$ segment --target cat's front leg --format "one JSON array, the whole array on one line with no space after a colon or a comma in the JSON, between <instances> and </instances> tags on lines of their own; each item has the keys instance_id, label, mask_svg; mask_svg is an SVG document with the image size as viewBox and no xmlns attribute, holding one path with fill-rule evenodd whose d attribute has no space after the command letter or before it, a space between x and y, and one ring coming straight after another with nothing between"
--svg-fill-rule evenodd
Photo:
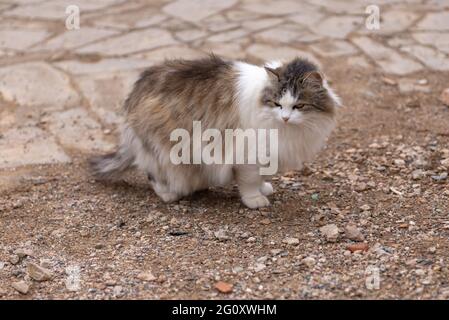
<instances>
[{"instance_id":1,"label":"cat's front leg","mask_svg":"<svg viewBox=\"0 0 449 320\"><path fill-rule=\"evenodd\" d=\"M263 181L261 187L260 185L260 190L263 195L268 196L272 195L274 192L274 190L272 184L269 182Z\"/></svg>"},{"instance_id":2,"label":"cat's front leg","mask_svg":"<svg viewBox=\"0 0 449 320\"><path fill-rule=\"evenodd\" d=\"M270 203L267 197L262 193L262 189L265 191L270 191L268 187L265 188L264 182L262 178L259 173L259 168L254 165L242 165L235 168L236 179L239 189L242 201L246 206L252 209L268 206Z\"/></svg>"}]
</instances>

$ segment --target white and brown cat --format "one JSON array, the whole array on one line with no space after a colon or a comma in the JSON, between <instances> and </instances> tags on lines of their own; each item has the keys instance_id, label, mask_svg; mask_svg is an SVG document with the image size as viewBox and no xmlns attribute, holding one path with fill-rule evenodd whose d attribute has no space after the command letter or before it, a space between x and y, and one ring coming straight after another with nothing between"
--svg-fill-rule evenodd
<instances>
[{"instance_id":1,"label":"white and brown cat","mask_svg":"<svg viewBox=\"0 0 449 320\"><path fill-rule=\"evenodd\" d=\"M155 192L165 202L175 201L196 191L215 186L224 186L235 181L238 185L243 203L251 209L270 205L267 196L273 193L273 187L260 174L258 164L173 164L170 160L170 151L174 143L170 138L171 132L179 127L191 132L193 121L201 121L203 129L213 128L218 130L235 129L261 128L278 130L278 167L280 172L300 169L305 161L311 161L323 145L335 125L336 108L340 105L339 99L329 86L316 65L306 60L297 58L287 63L275 63L259 66L239 61L229 61L213 55L206 58L195 60L171 60L147 69L135 84L124 105L126 124L123 130L121 143L116 152L91 159L91 167L96 178L106 180L117 178L130 167L137 167L146 173Z\"/></svg>"}]
</instances>

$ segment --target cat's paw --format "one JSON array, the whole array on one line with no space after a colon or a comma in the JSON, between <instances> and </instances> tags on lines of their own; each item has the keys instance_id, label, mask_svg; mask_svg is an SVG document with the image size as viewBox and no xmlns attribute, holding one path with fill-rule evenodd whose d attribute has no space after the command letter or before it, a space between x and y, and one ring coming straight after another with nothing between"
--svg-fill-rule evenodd
<instances>
[{"instance_id":1,"label":"cat's paw","mask_svg":"<svg viewBox=\"0 0 449 320\"><path fill-rule=\"evenodd\" d=\"M159 197L166 203L169 203L174 202L180 199L180 197L177 193L171 192L156 192Z\"/></svg>"},{"instance_id":2,"label":"cat's paw","mask_svg":"<svg viewBox=\"0 0 449 320\"><path fill-rule=\"evenodd\" d=\"M264 195L260 194L261 195L250 196L242 197L242 201L248 208L252 209L256 209L261 207L265 207L269 205L270 203L268 199Z\"/></svg>"},{"instance_id":3,"label":"cat's paw","mask_svg":"<svg viewBox=\"0 0 449 320\"><path fill-rule=\"evenodd\" d=\"M274 190L271 183L267 182L263 182L262 186L260 188L261 193L265 196L269 196L273 194Z\"/></svg>"}]
</instances>

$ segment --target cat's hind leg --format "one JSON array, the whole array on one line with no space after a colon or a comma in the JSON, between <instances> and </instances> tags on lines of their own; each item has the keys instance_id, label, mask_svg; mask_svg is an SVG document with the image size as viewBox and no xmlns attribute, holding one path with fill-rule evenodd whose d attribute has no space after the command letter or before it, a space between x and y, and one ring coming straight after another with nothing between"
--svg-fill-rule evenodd
<instances>
[{"instance_id":1,"label":"cat's hind leg","mask_svg":"<svg viewBox=\"0 0 449 320\"><path fill-rule=\"evenodd\" d=\"M150 180L153 189L158 196L166 203L174 202L180 199L183 196L178 193L171 191L170 190L168 186L162 183L152 180Z\"/></svg>"},{"instance_id":2,"label":"cat's hind leg","mask_svg":"<svg viewBox=\"0 0 449 320\"><path fill-rule=\"evenodd\" d=\"M174 167L164 167L166 168L159 167L158 170L147 174L153 189L155 192L163 201L168 203L177 201L182 198L191 194L197 190L201 190L201 179L198 179L199 174L193 175L192 172L186 171L186 168L183 169Z\"/></svg>"},{"instance_id":3,"label":"cat's hind leg","mask_svg":"<svg viewBox=\"0 0 449 320\"><path fill-rule=\"evenodd\" d=\"M163 201L167 203L174 202L178 200L183 196L178 193L173 191L166 182L166 177L162 173L163 171L158 162L156 157L152 153L148 152L139 152L137 158L137 162L142 170L146 172L149 181L151 186L154 191Z\"/></svg>"}]
</instances>

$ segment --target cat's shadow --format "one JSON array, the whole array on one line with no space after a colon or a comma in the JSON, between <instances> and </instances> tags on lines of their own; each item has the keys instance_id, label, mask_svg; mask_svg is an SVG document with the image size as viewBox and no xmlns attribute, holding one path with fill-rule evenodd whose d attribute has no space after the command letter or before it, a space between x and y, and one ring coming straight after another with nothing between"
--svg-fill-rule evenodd
<instances>
[{"instance_id":1,"label":"cat's shadow","mask_svg":"<svg viewBox=\"0 0 449 320\"><path fill-rule=\"evenodd\" d=\"M237 186L221 187L216 187L198 191L189 196L183 198L176 202L168 204L163 202L154 192L148 182L143 179L138 178L130 180L128 179L105 183L99 182L105 193L119 195L119 198L113 198L119 203L125 203L131 200L148 202L148 211L156 209L169 214L178 212L174 207L176 205L181 205L188 208L192 215L192 219L200 217L202 220L214 223L217 214L221 215L221 222L232 223L236 221L243 227L252 225L254 220L242 219L241 209L244 209L246 213L253 211L257 213L258 210L249 210L241 203ZM288 225L303 226L307 226L310 219L310 214L306 212L304 207L296 202L287 202L280 207L268 209L268 217L282 215L283 223ZM128 212L131 215L135 213Z\"/></svg>"},{"instance_id":2,"label":"cat's shadow","mask_svg":"<svg viewBox=\"0 0 449 320\"><path fill-rule=\"evenodd\" d=\"M197 191L190 195L182 198L178 201L169 204L165 203L159 198L146 180L138 178L130 181L130 179L126 179L109 182L97 181L96 183L102 187L106 191L108 190L113 193L121 196L119 197L128 199L137 197L141 200L149 201L158 205L175 205L181 203L184 205L199 207L206 207L212 209L223 209L224 207L229 208L239 202L239 196L236 186L231 186L226 188L220 187L215 187Z\"/></svg>"}]
</instances>

